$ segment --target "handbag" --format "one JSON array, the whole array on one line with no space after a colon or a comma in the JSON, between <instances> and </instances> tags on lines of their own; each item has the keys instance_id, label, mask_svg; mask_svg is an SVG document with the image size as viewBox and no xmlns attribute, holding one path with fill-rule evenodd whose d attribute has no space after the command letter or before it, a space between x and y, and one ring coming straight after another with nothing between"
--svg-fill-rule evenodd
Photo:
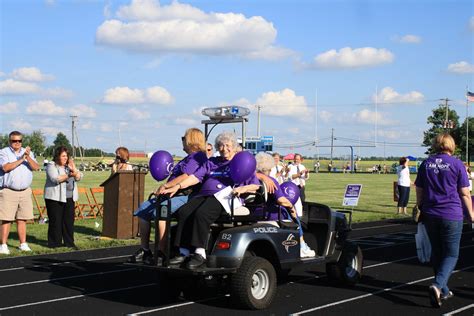
<instances>
[{"instance_id":1,"label":"handbag","mask_svg":"<svg viewBox=\"0 0 474 316\"><path fill-rule=\"evenodd\" d=\"M427 233L425 225L421 222L419 222L417 228L417 232L415 235L416 246L417 254L418 258L421 263L426 263L430 261L431 253L431 245L428 234Z\"/></svg>"}]
</instances>

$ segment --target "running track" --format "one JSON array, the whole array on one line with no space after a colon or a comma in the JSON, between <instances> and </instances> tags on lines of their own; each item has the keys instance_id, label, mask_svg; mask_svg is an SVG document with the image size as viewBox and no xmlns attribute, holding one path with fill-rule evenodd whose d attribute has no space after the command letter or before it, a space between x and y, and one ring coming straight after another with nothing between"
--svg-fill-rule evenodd
<instances>
[{"instance_id":1,"label":"running track","mask_svg":"<svg viewBox=\"0 0 474 316\"><path fill-rule=\"evenodd\" d=\"M323 265L311 271L293 271L287 282L279 285L276 299L270 308L264 311L251 311L235 309L230 303L227 293L212 293L194 301L187 301L181 298L176 301L166 301L160 298L160 288L148 271L140 271L122 264L127 256L134 251L136 247L123 247L49 255L21 257L0 260L0 315L122 315L126 314L167 315L290 315L402 315L474 315L474 246L472 232L466 231L463 235L460 256L456 270L449 284L456 296L444 304L441 309L434 309L430 307L426 289L432 280L431 268L417 262L413 235L416 227L407 221L387 221L355 225L350 238L359 242L364 254L364 276L360 284L352 288L337 287L327 281Z\"/></svg>"}]
</instances>

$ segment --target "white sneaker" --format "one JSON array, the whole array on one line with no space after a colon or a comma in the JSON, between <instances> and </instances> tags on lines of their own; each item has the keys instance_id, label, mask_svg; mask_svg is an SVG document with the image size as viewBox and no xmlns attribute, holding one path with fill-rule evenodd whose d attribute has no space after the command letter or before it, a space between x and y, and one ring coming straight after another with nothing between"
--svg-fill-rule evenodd
<instances>
[{"instance_id":1,"label":"white sneaker","mask_svg":"<svg viewBox=\"0 0 474 316\"><path fill-rule=\"evenodd\" d=\"M0 247L0 254L9 255L10 253L10 251L7 245L8 244L1 244Z\"/></svg>"},{"instance_id":2,"label":"white sneaker","mask_svg":"<svg viewBox=\"0 0 474 316\"><path fill-rule=\"evenodd\" d=\"M316 255L315 251L310 249L309 247L304 247L306 248L301 247L303 248L300 248L300 257L302 258L315 257Z\"/></svg>"},{"instance_id":3,"label":"white sneaker","mask_svg":"<svg viewBox=\"0 0 474 316\"><path fill-rule=\"evenodd\" d=\"M26 242L25 243L21 243L19 247L19 250L25 252L30 252L32 251Z\"/></svg>"}]
</instances>

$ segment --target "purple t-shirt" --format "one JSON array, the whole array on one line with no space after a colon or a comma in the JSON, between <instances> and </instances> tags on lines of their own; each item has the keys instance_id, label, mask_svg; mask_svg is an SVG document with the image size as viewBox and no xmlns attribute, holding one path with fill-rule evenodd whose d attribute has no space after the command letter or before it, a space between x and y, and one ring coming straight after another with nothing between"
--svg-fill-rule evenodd
<instances>
[{"instance_id":1,"label":"purple t-shirt","mask_svg":"<svg viewBox=\"0 0 474 316\"><path fill-rule=\"evenodd\" d=\"M183 174L191 175L195 175L199 179L203 178L207 171L207 157L204 152L198 151L199 152L194 152L188 155L176 164L172 170L171 175L168 180L168 182ZM193 189L193 193L197 193L195 191L199 189L199 185L196 185L192 187Z\"/></svg>"},{"instance_id":2,"label":"purple t-shirt","mask_svg":"<svg viewBox=\"0 0 474 316\"><path fill-rule=\"evenodd\" d=\"M446 154L437 154L431 156L422 163L418 171L417 177L415 181L416 186L423 189L422 213L429 216L449 220L463 220L462 203L458 191L461 188L469 186L467 175L463 163L458 159Z\"/></svg>"},{"instance_id":3,"label":"purple t-shirt","mask_svg":"<svg viewBox=\"0 0 474 316\"><path fill-rule=\"evenodd\" d=\"M207 174L201 178L197 176L203 183L199 192L196 196L209 196L213 195L228 186L237 187L246 185L255 184L260 185L259 181L254 173L252 177L246 181L241 183L234 183L230 176L230 172L229 167L230 160L225 160L220 157L212 157L208 159L207 168Z\"/></svg>"}]
</instances>

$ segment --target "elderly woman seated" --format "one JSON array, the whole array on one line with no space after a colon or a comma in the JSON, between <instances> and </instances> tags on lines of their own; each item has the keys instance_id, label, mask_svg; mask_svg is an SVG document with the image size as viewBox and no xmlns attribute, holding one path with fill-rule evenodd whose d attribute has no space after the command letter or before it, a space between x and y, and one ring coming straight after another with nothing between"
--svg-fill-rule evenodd
<instances>
[{"instance_id":1,"label":"elderly woman seated","mask_svg":"<svg viewBox=\"0 0 474 316\"><path fill-rule=\"evenodd\" d=\"M202 177L196 174L189 177L172 188L163 191L172 195L176 192L178 188L186 188L199 182L203 182L199 192L183 206L177 210L176 215L178 222L174 245L180 248L180 255L170 260L170 264L182 264L190 253L190 249L195 249L194 254L190 256L186 263L186 267L190 269L196 269L206 264L206 247L210 225L214 222L226 211L214 194L230 186L233 188L233 193L237 195L250 192L256 192L260 186L260 182L257 178L255 173L247 180L241 183L235 183L230 176L229 168L229 164L237 152L238 145L236 137L233 133L223 132L216 137L215 146L221 156L209 158L207 165L207 173Z\"/></svg>"},{"instance_id":2,"label":"elderly woman seated","mask_svg":"<svg viewBox=\"0 0 474 316\"><path fill-rule=\"evenodd\" d=\"M300 235L300 257L315 257L315 251L310 249L304 240L302 227L294 206L288 199L281 188L276 179L270 178L274 181L276 188L273 193L268 195L267 203L267 220L276 220L279 216L279 212L282 212L281 217L289 219L291 217L298 223ZM261 152L256 155L257 167L256 165L257 172L268 176L275 163L273 157L266 153Z\"/></svg>"}]
</instances>

